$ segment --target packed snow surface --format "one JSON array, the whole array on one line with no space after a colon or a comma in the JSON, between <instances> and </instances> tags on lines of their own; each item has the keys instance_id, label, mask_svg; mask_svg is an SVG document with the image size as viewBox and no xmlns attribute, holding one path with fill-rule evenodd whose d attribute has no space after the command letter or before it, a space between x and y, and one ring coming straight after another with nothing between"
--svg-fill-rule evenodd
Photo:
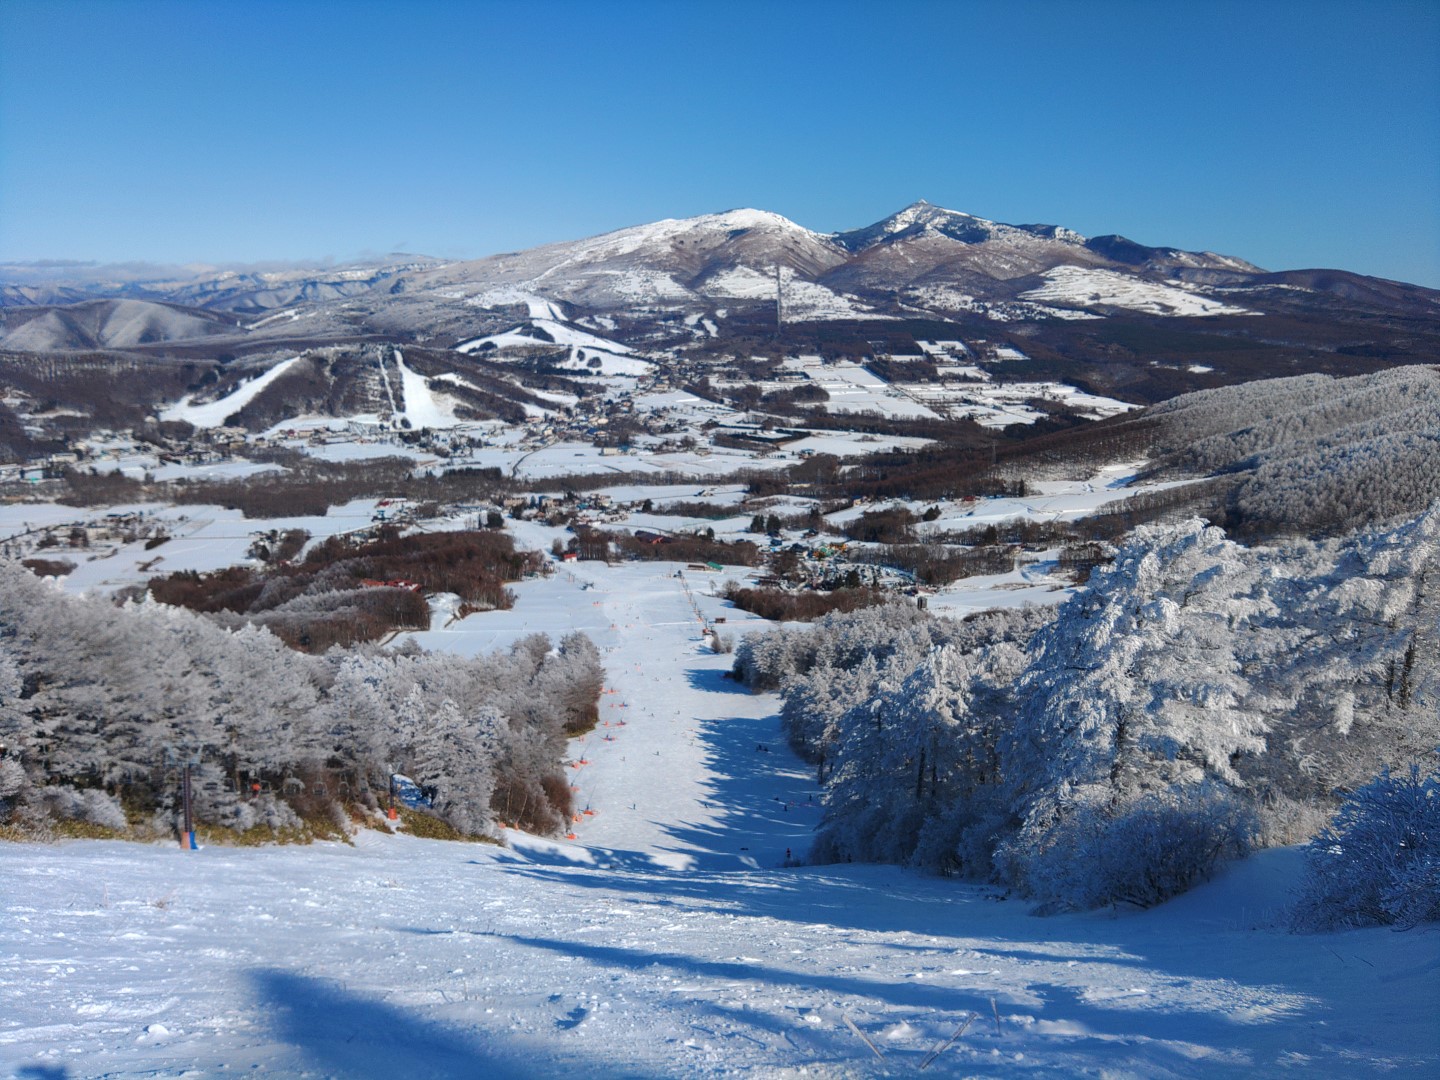
<instances>
[{"instance_id":1,"label":"packed snow surface","mask_svg":"<svg viewBox=\"0 0 1440 1080\"><path fill-rule=\"evenodd\" d=\"M420 636L426 645L463 651L500 646L526 632L585 629L603 650L608 674L600 726L570 752L580 818L572 842L509 834L510 847L446 844L363 830L352 845L227 849L80 841L43 845L0 843L0 1062L13 1077L290 1076L387 1077L851 1077L914 1074L940 1046L926 1072L943 1076L1433 1076L1440 1067L1440 935L1426 929L1295 936L1270 928L1296 872L1296 852L1278 851L1236 866L1211 883L1156 910L1043 918L985 888L874 866L787 867L786 852L801 854L820 813L809 770L786 751L770 696L747 694L721 676L728 659L704 648L702 623L724 613L730 631L758 623L709 595L704 573L675 577L676 564L584 565L523 587L514 610L475 616Z\"/></svg>"},{"instance_id":2,"label":"packed snow surface","mask_svg":"<svg viewBox=\"0 0 1440 1080\"><path fill-rule=\"evenodd\" d=\"M634 351L627 346L583 331L550 319L536 318L531 321L531 326L543 330L550 338L546 340L525 334L522 328L516 328L501 334L477 338L458 344L455 350L465 353L474 352L487 343L501 349L512 347L542 347L558 345L598 350L617 355L629 354Z\"/></svg>"},{"instance_id":3,"label":"packed snow surface","mask_svg":"<svg viewBox=\"0 0 1440 1080\"><path fill-rule=\"evenodd\" d=\"M513 287L504 286L487 290L470 298L468 302L474 305L484 307L494 307L524 305L530 318L544 318L561 320L565 318L563 311L551 300Z\"/></svg>"}]
</instances>

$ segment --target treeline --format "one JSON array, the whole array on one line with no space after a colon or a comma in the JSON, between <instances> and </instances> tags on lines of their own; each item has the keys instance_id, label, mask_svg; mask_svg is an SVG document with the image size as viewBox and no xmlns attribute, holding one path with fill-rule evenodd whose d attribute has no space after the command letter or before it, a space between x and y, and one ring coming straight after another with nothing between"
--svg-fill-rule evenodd
<instances>
[{"instance_id":1,"label":"treeline","mask_svg":"<svg viewBox=\"0 0 1440 1080\"><path fill-rule=\"evenodd\" d=\"M912 543L873 548L851 548L846 555L853 561L891 567L909 574L917 584L940 587L971 576L1008 574L1015 569L1017 558L1016 548L1004 545L981 545L960 550L953 550L940 543Z\"/></svg>"},{"instance_id":2,"label":"treeline","mask_svg":"<svg viewBox=\"0 0 1440 1080\"><path fill-rule=\"evenodd\" d=\"M417 502L499 501L516 487L495 468L463 468L432 475L415 476L413 459L398 457L336 462L313 457L295 449L273 448L251 452L257 462L277 464L280 468L233 481L189 479L157 482L128 477L117 471L105 473L70 468L63 476L65 490L56 500L68 505L85 507L122 505L130 502L164 501L180 505L217 505L241 511L247 519L326 515L328 509L358 499L403 496Z\"/></svg>"},{"instance_id":3,"label":"treeline","mask_svg":"<svg viewBox=\"0 0 1440 1080\"><path fill-rule=\"evenodd\" d=\"M1379 772L1416 763L1432 773L1440 734L1440 522L1440 506L1401 527L1342 540L1247 550L1200 521L1141 529L1056 612L1006 611L959 623L893 607L827 617L803 634L780 630L746 639L736 652L735 675L756 688L781 687L784 725L799 750L816 763L827 790L825 819L811 856L818 860L891 861L1003 884L1054 910L1115 903L1154 904L1190 886L1223 859L1260 845L1297 842L1313 834L1334 807L1336 791L1358 790Z\"/></svg>"},{"instance_id":4,"label":"treeline","mask_svg":"<svg viewBox=\"0 0 1440 1080\"><path fill-rule=\"evenodd\" d=\"M851 612L859 609L887 603L891 595L883 590L864 586L842 587L829 591L807 590L789 590L772 587L742 587L731 581L721 594L736 607L775 622L811 621L836 612Z\"/></svg>"},{"instance_id":5,"label":"treeline","mask_svg":"<svg viewBox=\"0 0 1440 1080\"><path fill-rule=\"evenodd\" d=\"M157 400L174 400L198 385L207 375L213 380L213 363L200 364L121 353L32 353L0 352L0 384L21 391L33 400L37 411L48 414L45 426L63 439L84 436L98 429L125 430L143 427ZM19 455L8 460L26 460ZM32 449L20 444L15 449Z\"/></svg>"},{"instance_id":6,"label":"treeline","mask_svg":"<svg viewBox=\"0 0 1440 1080\"><path fill-rule=\"evenodd\" d=\"M459 531L401 536L395 527L381 527L374 536L334 536L312 547L298 563L276 563L262 569L238 566L207 573L183 571L149 581L148 594L161 602L220 617L225 624L264 626L293 648L320 653L334 646L376 641L400 629L429 629L430 615L426 595L455 593L470 611L512 607L513 597L505 585L539 568L539 553L516 553L509 535L498 531Z\"/></svg>"},{"instance_id":7,"label":"treeline","mask_svg":"<svg viewBox=\"0 0 1440 1080\"><path fill-rule=\"evenodd\" d=\"M744 540L725 542L705 534L678 534L639 536L628 533L596 529L581 525L567 544L559 545L555 553L570 551L583 560L609 561L615 557L644 561L679 561L697 563L714 562L729 565L753 566L760 562L760 551L754 543Z\"/></svg>"},{"instance_id":8,"label":"treeline","mask_svg":"<svg viewBox=\"0 0 1440 1080\"><path fill-rule=\"evenodd\" d=\"M646 499L641 512L669 516L673 516L714 520L721 520L732 517L743 512L742 508L732 504L725 504L694 500L676 500L659 503Z\"/></svg>"},{"instance_id":9,"label":"treeline","mask_svg":"<svg viewBox=\"0 0 1440 1080\"><path fill-rule=\"evenodd\" d=\"M783 479L774 476L751 487L758 494L779 494L788 490L822 499L853 498L881 500L902 499L933 501L975 497L1023 495L1027 486L1017 470L996 468L988 441L977 440L973 445L936 443L914 451L881 451L864 457L848 467L835 469L831 475L809 475L797 465Z\"/></svg>"},{"instance_id":10,"label":"treeline","mask_svg":"<svg viewBox=\"0 0 1440 1080\"><path fill-rule=\"evenodd\" d=\"M522 364L500 363L474 355L459 354L449 350L434 350L411 345L404 350L407 367L428 377L449 376L459 371L464 381L447 377L435 388L466 402L475 417L494 416L517 424L526 421L526 405L551 410L556 407L555 402L539 396L531 391L572 396L579 399L595 393L594 387L574 378L568 369L542 367L532 369ZM558 357L563 361L569 357L563 350Z\"/></svg>"},{"instance_id":11,"label":"treeline","mask_svg":"<svg viewBox=\"0 0 1440 1080\"><path fill-rule=\"evenodd\" d=\"M389 400L383 390L378 365L390 350L388 346L375 344L334 346L307 350L287 370L247 402L228 421L257 433L299 415L315 414L333 416L388 412ZM279 357L248 357L226 369L226 378L209 393L217 400L240 386L239 375L253 379L272 366ZM391 373L395 395L401 395L400 380ZM264 359L264 367L254 366L254 360Z\"/></svg>"},{"instance_id":12,"label":"treeline","mask_svg":"<svg viewBox=\"0 0 1440 1080\"><path fill-rule=\"evenodd\" d=\"M178 827L180 769L192 764L195 818L205 827L266 836L333 834L346 828L348 819L384 805L394 772L414 778L429 796L433 812L463 834L487 835L497 820L543 833L560 829L571 813L569 787L560 765L568 736L595 724L603 675L598 651L578 632L555 644L542 635L528 636L507 652L470 658L362 647L309 655L294 651L267 630L247 626L233 633L194 613L152 601L116 606L102 599L72 597L8 561L0 570L0 827L34 836L58 820L138 835L166 834Z\"/></svg>"},{"instance_id":13,"label":"treeline","mask_svg":"<svg viewBox=\"0 0 1440 1080\"><path fill-rule=\"evenodd\" d=\"M1238 536L1256 540L1287 536L1332 536L1413 516L1440 497L1440 368L1408 367L1348 378L1314 375L1260 381L1188 394L1142 412L1093 423L1054 419L1030 427L1014 426L997 433L970 425L936 421L933 431L905 422L884 421L874 430L922 435L937 440L918 450L882 451L846 465L823 454L780 471L744 475L752 496L801 495L824 500L843 498L922 501L1023 494L1034 480L1082 477L1118 460L1153 459L1147 478L1187 478L1205 481L1136 497L1093 517L1075 539L1113 539L1134 526L1198 513ZM885 521L880 511L851 527L851 536L873 542L908 544L904 521ZM855 426L856 417L805 417L806 427Z\"/></svg>"},{"instance_id":14,"label":"treeline","mask_svg":"<svg viewBox=\"0 0 1440 1080\"><path fill-rule=\"evenodd\" d=\"M59 452L66 448L63 439L53 438L47 439L32 432L18 414L8 405L0 400L0 462L15 463L30 461L45 454Z\"/></svg>"},{"instance_id":15,"label":"treeline","mask_svg":"<svg viewBox=\"0 0 1440 1080\"><path fill-rule=\"evenodd\" d=\"M403 382L396 368L394 347L388 344L370 343L307 350L287 371L253 398L233 419L250 431L261 431L300 413L340 416L389 411L392 397L403 408ZM473 358L411 346L404 350L406 366L427 377L453 374L458 366L464 371L461 380L448 378L437 388L460 401L463 416L468 419L500 419L517 425L526 419L526 406L550 408L554 406L506 375L504 367ZM541 384L567 388L561 392L573 392L574 382L540 374L532 378ZM210 393L219 395L234 389L233 385L218 386Z\"/></svg>"},{"instance_id":16,"label":"treeline","mask_svg":"<svg viewBox=\"0 0 1440 1080\"><path fill-rule=\"evenodd\" d=\"M1152 458L1147 479L1189 478L1203 481L1135 497L1090 518L1073 538L1111 540L1138 525L1196 513L1249 540L1290 536L1334 536L1416 515L1440 497L1440 368L1408 367L1348 378L1313 375L1249 383L1188 394L1139 413L1047 430L1042 426L978 433L952 426L948 437L916 451L882 451L850 465L813 459L786 470L750 478L752 494L920 500L1023 494L1033 480L1090 476L1095 468L1119 460ZM851 536L873 542L907 544L906 525L894 512L875 512L851 527Z\"/></svg>"}]
</instances>

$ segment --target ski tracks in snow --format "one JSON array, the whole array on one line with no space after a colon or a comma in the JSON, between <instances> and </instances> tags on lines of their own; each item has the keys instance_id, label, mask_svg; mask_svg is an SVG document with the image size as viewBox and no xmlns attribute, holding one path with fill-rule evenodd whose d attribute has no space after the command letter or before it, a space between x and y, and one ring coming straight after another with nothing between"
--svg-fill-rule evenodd
<instances>
[{"instance_id":1,"label":"ski tracks in snow","mask_svg":"<svg viewBox=\"0 0 1440 1080\"><path fill-rule=\"evenodd\" d=\"M782 866L788 853L804 852L819 815L818 795L808 770L780 741L774 695L751 695L725 677L730 658L711 651L699 606L723 607L719 599L692 596L672 571L652 563L617 570L638 579L588 591L608 621L607 678L597 729L576 742L572 751L572 785L577 804L571 833L581 844L668 870L756 868Z\"/></svg>"},{"instance_id":2,"label":"ski tracks in snow","mask_svg":"<svg viewBox=\"0 0 1440 1080\"><path fill-rule=\"evenodd\" d=\"M360 832L353 845L195 851L111 842L0 846L0 1072L21 1076L288 1075L446 1077L850 1077L888 1075L1196 1077L1434 1075L1439 1057L1432 936L1364 930L1317 940L1254 929L1235 914L1256 906L1275 859L1250 860L1211 885L1145 914L1031 917L1023 904L974 887L879 866L778 868L787 847L802 855L819 814L811 776L781 742L773 696L748 694L723 677L729 658L707 651L703 621L742 618L718 599L684 589L671 564L622 564L538 584L494 624L508 634L592 627L609 672L599 728L573 744L574 842L510 834L507 850Z\"/></svg>"}]
</instances>

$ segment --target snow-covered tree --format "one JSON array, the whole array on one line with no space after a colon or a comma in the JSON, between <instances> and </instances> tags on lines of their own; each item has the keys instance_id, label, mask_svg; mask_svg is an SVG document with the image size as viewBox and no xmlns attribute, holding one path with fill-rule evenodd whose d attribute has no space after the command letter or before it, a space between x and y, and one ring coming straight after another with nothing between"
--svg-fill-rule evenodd
<instances>
[{"instance_id":1,"label":"snow-covered tree","mask_svg":"<svg viewBox=\"0 0 1440 1080\"><path fill-rule=\"evenodd\" d=\"M13 563L0 563L0 740L5 746L3 813L14 811L29 774L80 794L54 798L51 813L114 817L112 795L85 794L102 786L162 813L174 806L180 768L191 764L200 820L237 827L296 825L295 813L264 789L295 797L315 814L334 790L364 800L395 771L419 771L437 794L437 808L462 831L482 832L502 794L517 819L540 831L557 827L568 815L569 791L559 768L567 733L593 723L603 674L598 652L585 636L572 633L557 650L543 634L528 638L506 653L470 658L438 657L413 649L388 652L368 646L316 656L295 652L264 628L242 624L231 630L203 616L149 600L117 606L96 598L69 596ZM251 798L251 783L262 784L261 798Z\"/></svg>"},{"instance_id":2,"label":"snow-covered tree","mask_svg":"<svg viewBox=\"0 0 1440 1080\"><path fill-rule=\"evenodd\" d=\"M1031 825L1042 825L1074 802L1113 803L1151 789L1212 779L1237 784L1232 760L1264 750L1264 720L1244 707L1249 685L1235 652L1235 634L1270 609L1255 568L1221 531L1194 520L1181 526L1141 530L1110 567L1097 572L1089 590L1062 606L1054 623L1034 638L1031 663L1015 690L1022 707L1002 763L1012 794Z\"/></svg>"},{"instance_id":3,"label":"snow-covered tree","mask_svg":"<svg viewBox=\"0 0 1440 1080\"><path fill-rule=\"evenodd\" d=\"M1307 881L1292 916L1297 929L1321 930L1352 926L1397 924L1408 926L1440 919L1440 771L1422 775L1417 765L1398 776L1388 771L1347 797L1331 824L1311 841L1307 853Z\"/></svg>"},{"instance_id":4,"label":"snow-covered tree","mask_svg":"<svg viewBox=\"0 0 1440 1080\"><path fill-rule=\"evenodd\" d=\"M495 758L506 725L503 716L495 709L487 707L469 716L464 716L452 701L446 699L434 710L416 740L412 776L432 793L433 806L437 813L463 834L478 835L488 831L491 819L490 813L495 781Z\"/></svg>"}]
</instances>

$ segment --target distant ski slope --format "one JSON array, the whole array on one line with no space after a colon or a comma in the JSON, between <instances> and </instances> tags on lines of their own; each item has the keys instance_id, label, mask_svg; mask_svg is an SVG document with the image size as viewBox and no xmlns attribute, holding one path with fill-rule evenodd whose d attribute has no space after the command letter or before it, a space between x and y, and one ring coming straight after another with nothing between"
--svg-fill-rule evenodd
<instances>
[{"instance_id":1,"label":"distant ski slope","mask_svg":"<svg viewBox=\"0 0 1440 1080\"><path fill-rule=\"evenodd\" d=\"M300 358L295 356L276 365L260 376L245 383L226 396L215 401L196 405L191 404L192 396L188 395L179 402L162 410L161 419L169 421L185 421L198 428L210 428L223 426L229 418L239 412L272 383L286 373Z\"/></svg>"}]
</instances>

